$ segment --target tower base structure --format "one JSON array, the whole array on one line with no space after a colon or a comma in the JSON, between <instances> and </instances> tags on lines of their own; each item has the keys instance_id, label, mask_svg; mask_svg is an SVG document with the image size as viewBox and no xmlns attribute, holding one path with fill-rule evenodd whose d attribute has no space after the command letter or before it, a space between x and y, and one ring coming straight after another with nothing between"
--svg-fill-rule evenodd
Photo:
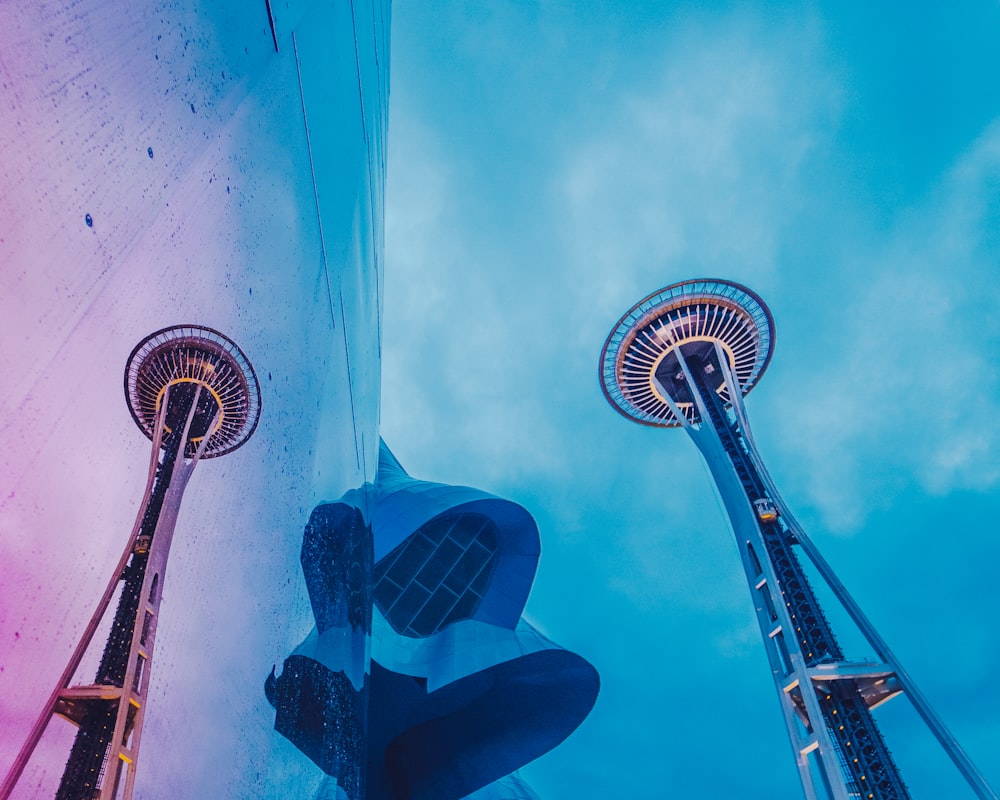
<instances>
[{"instance_id":1,"label":"tower base structure","mask_svg":"<svg viewBox=\"0 0 1000 800\"><path fill-rule=\"evenodd\" d=\"M957 743L789 510L764 465L750 429L743 398L767 368L773 344L773 320L762 300L745 287L724 281L702 280L675 284L645 298L621 319L605 343L601 364L602 387L609 402L623 415L650 427L683 427L701 452L711 472L730 518L806 800L833 799L901 800L910 796L870 710L905 693L971 788L981 800L996 800L997 796ZM873 649L876 659L857 663L846 658L805 574L797 553L804 552Z\"/></svg>"}]
</instances>

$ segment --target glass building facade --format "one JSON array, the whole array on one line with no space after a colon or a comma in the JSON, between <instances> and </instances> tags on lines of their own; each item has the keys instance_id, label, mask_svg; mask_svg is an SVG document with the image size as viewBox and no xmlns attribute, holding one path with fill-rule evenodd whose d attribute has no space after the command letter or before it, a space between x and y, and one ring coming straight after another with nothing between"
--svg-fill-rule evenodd
<instances>
[{"instance_id":1,"label":"glass building facade","mask_svg":"<svg viewBox=\"0 0 1000 800\"><path fill-rule=\"evenodd\" d=\"M2 230L0 292L0 558L5 567L0 620L0 770L13 760L94 608L136 517L149 451L122 398L122 370L132 347L153 331L176 325L201 324L225 333L249 356L260 380L262 414L254 436L238 452L200 466L184 497L166 575L135 789L141 797L472 797L483 800L536 796L512 771L559 742L583 719L597 694L597 674L582 659L551 644L520 619L538 556L538 531L525 509L477 491L412 480L379 441L379 381L386 142L389 83L389 1L261 4L168 0L154 5L84 0L0 7L6 106L0 120ZM53 719L11 797L54 797L73 737L73 725ZM99 652L85 658L79 675L94 671ZM559 704L539 703L539 685Z\"/></svg>"}]
</instances>

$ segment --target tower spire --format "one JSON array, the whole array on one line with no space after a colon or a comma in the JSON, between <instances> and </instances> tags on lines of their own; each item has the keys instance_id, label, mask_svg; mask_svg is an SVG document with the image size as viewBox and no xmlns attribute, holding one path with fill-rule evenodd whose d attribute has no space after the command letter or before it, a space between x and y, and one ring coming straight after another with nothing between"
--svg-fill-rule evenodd
<instances>
[{"instance_id":1,"label":"tower spire","mask_svg":"<svg viewBox=\"0 0 1000 800\"><path fill-rule=\"evenodd\" d=\"M132 797L167 560L184 491L198 461L228 453L245 443L256 427L260 412L260 388L250 363L233 342L213 329L190 325L164 329L151 334L133 349L124 372L125 394L135 423L152 440L146 487L136 520L124 551L73 654L0 789L0 800L7 800L53 715L72 722L78 729L55 797L59 800L107 800ZM119 599L95 677L90 684L77 684L72 681L120 585Z\"/></svg>"},{"instance_id":2,"label":"tower spire","mask_svg":"<svg viewBox=\"0 0 1000 800\"><path fill-rule=\"evenodd\" d=\"M757 383L770 361L774 340L773 317L763 301L747 288L727 281L704 279L673 284L641 300L621 318L603 345L599 374L606 399L624 416L650 427L683 427L701 451L719 489L733 529L806 800L864 798L871 800L902 800L910 796L870 710L904 692L980 800L997 800L997 796L934 712L790 512L759 457L742 398ZM805 553L873 648L878 660L859 662L847 660L804 572L798 553Z\"/></svg>"}]
</instances>

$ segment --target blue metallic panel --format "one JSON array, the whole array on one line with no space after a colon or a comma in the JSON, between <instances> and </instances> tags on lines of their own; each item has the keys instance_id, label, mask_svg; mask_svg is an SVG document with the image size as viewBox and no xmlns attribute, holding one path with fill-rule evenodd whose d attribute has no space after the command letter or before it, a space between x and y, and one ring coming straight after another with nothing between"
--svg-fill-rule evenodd
<instances>
[{"instance_id":1,"label":"blue metallic panel","mask_svg":"<svg viewBox=\"0 0 1000 800\"><path fill-rule=\"evenodd\" d=\"M449 624L472 617L493 577L498 549L498 534L496 526L483 514L444 514L428 522L384 558L375 569L375 602L396 631L405 635L429 636ZM423 591L423 602L407 611L405 599L414 587Z\"/></svg>"}]
</instances>

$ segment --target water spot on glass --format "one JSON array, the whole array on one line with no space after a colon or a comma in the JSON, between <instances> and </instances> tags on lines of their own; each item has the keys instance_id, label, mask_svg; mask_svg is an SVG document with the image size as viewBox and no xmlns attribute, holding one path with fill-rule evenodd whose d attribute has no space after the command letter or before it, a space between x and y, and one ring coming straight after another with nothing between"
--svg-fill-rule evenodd
<instances>
[{"instance_id":1,"label":"water spot on glass","mask_svg":"<svg viewBox=\"0 0 1000 800\"><path fill-rule=\"evenodd\" d=\"M148 146L147 151L148 156L151 160L154 156L154 153L152 148Z\"/></svg>"},{"instance_id":2,"label":"water spot on glass","mask_svg":"<svg viewBox=\"0 0 1000 800\"><path fill-rule=\"evenodd\" d=\"M90 213L85 214L85 221L87 226L92 228L93 226L93 219Z\"/></svg>"}]
</instances>

